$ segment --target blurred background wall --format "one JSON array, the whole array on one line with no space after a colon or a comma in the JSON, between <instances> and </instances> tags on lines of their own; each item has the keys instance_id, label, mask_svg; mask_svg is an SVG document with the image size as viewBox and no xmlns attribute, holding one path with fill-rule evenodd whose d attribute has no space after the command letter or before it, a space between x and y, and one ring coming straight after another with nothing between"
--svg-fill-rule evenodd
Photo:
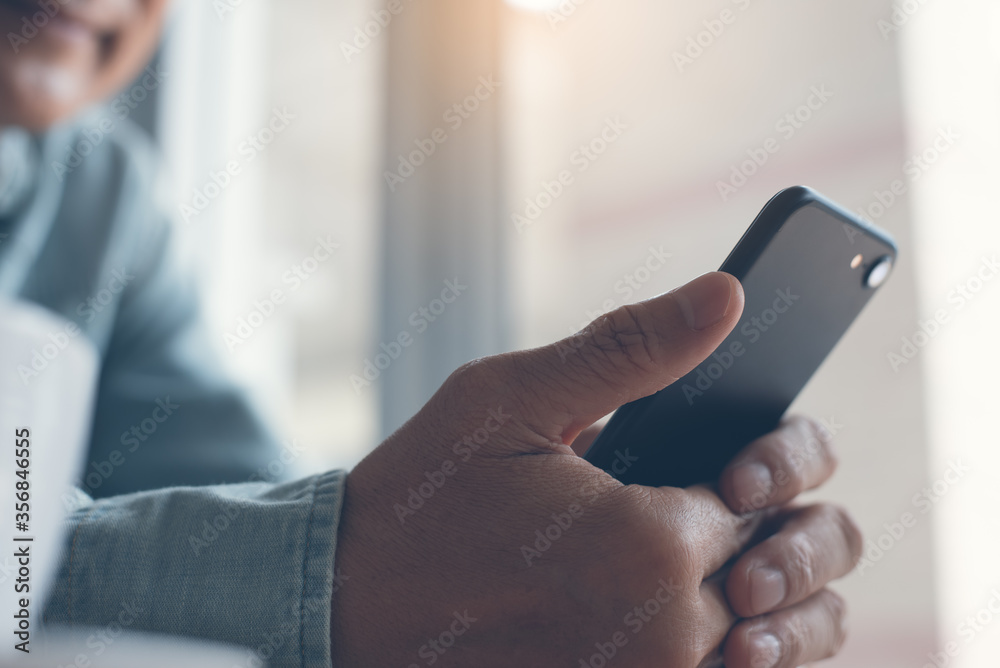
<instances>
[{"instance_id":1,"label":"blurred background wall","mask_svg":"<svg viewBox=\"0 0 1000 668\"><path fill-rule=\"evenodd\" d=\"M1000 233L992 199L1000 140L1000 10L989 0L845 0L803 3L789 0L650 1L646 0L337 0L246 0L217 3L180 2L161 57L170 74L150 118L170 164L176 202L191 202L233 160L242 168L197 215L177 218L204 275L220 350L286 437L308 445L303 470L353 465L422 404L453 368L476 356L551 342L617 305L659 294L719 265L768 197L787 185L809 184L892 232L903 250L895 277L854 326L797 403L796 409L824 419L836 431L843 467L822 494L850 508L869 538L861 570L838 585L850 601L853 631L845 652L831 666L995 666L1000 655L1000 584L996 437L998 289L986 280ZM759 158L769 139L779 150Z\"/></svg>"},{"instance_id":2,"label":"blurred background wall","mask_svg":"<svg viewBox=\"0 0 1000 668\"><path fill-rule=\"evenodd\" d=\"M751 3L587 3L555 31L529 14L517 17L518 47L510 53L511 72L528 72L513 98L511 120L524 130L515 135L511 162L529 170L511 198L518 203L539 189L538 182L566 166L575 148L597 136L606 118L619 116L630 128L588 169L578 175L573 190L517 241L522 259L517 302L526 306L521 343L538 343L566 333L604 305L624 304L629 295L615 289L624 276L640 274L652 247L663 248L673 256L633 297L651 297L719 265L765 201L783 186L808 184L853 209L862 208L900 175L908 150L897 44L883 39L875 24L892 10L888 2L849 1L836 3L755 2ZM834 423L844 464L836 480L822 492L850 508L868 536L877 540L885 522L898 522L927 476L920 361L896 374L886 362L886 353L918 318L910 204L903 199L879 219L905 250L893 281L866 312L794 407ZM851 604L852 634L844 653L833 666L919 666L934 646L934 595L930 524L925 518L862 576L852 576L841 587ZM781 147L756 172L743 164L770 139Z\"/></svg>"}]
</instances>

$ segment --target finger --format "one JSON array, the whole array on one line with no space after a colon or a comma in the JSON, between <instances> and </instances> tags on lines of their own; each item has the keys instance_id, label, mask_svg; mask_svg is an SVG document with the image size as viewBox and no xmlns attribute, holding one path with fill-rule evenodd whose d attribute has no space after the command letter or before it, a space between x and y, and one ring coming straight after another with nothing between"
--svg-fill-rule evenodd
<instances>
[{"instance_id":1,"label":"finger","mask_svg":"<svg viewBox=\"0 0 1000 668\"><path fill-rule=\"evenodd\" d=\"M740 617L752 617L793 605L808 598L831 581L849 573L860 559L862 547L862 538L859 529L847 513L839 507L823 504L808 507L794 511L778 532L742 555L733 567L727 579L727 595L734 610Z\"/></svg>"},{"instance_id":2,"label":"finger","mask_svg":"<svg viewBox=\"0 0 1000 668\"><path fill-rule=\"evenodd\" d=\"M704 617L711 621L711 623L702 625L703 629L710 632L707 647L721 651L725 639L732 628L741 619L733 612L726 596L725 587L725 576L712 577L703 581L700 590ZM713 634L711 630L716 630Z\"/></svg>"},{"instance_id":3,"label":"finger","mask_svg":"<svg viewBox=\"0 0 1000 668\"><path fill-rule=\"evenodd\" d=\"M744 513L782 505L793 499L804 491L815 488L830 478L837 468L837 459L832 447L832 439L827 429L815 421L800 417L793 417L783 422L778 429L756 440L735 457L722 474L719 483L720 494L734 511Z\"/></svg>"},{"instance_id":4,"label":"finger","mask_svg":"<svg viewBox=\"0 0 1000 668\"><path fill-rule=\"evenodd\" d=\"M744 621L735 627L726 641L724 650L725 666L729 668L790 668L832 657L840 650L846 637L845 608L843 600L836 594L828 590L823 590L796 606L767 616Z\"/></svg>"},{"instance_id":5,"label":"finger","mask_svg":"<svg viewBox=\"0 0 1000 668\"><path fill-rule=\"evenodd\" d=\"M706 581L701 587L702 613L698 627L697 641L699 645L696 649L696 656L702 658L698 664L699 668L706 668L710 666L722 666L722 648L733 627L739 620L733 613L726 601L726 595L721 582Z\"/></svg>"},{"instance_id":6,"label":"finger","mask_svg":"<svg viewBox=\"0 0 1000 668\"><path fill-rule=\"evenodd\" d=\"M722 666L722 650L724 641L739 619L734 615L726 601L724 587L724 578L714 577L703 582L699 592L699 609L687 612L684 618L675 621L689 628L693 631L685 636L685 646L692 662L697 659L699 668L707 668L711 666ZM679 630L675 628L670 631L675 637ZM652 610L647 608L646 613L651 614Z\"/></svg>"},{"instance_id":7,"label":"finger","mask_svg":"<svg viewBox=\"0 0 1000 668\"><path fill-rule=\"evenodd\" d=\"M580 333L556 344L507 356L505 361L511 365L508 377L515 378L525 400L521 402L527 423L550 440L566 444L572 443L584 428L626 403L653 394L688 373L713 352L737 323L743 309L744 295L739 282L727 273L709 273L674 291L647 301L622 307L598 319Z\"/></svg>"},{"instance_id":8,"label":"finger","mask_svg":"<svg viewBox=\"0 0 1000 668\"><path fill-rule=\"evenodd\" d=\"M734 514L714 491L704 486L696 486L687 489L667 488L649 488L651 498L660 500L670 506L670 510L662 516L674 518L668 528L672 540L684 546L685 552L696 557L702 579L708 578L719 571L735 557L745 551L753 541L758 528L767 518L767 512L742 516Z\"/></svg>"}]
</instances>

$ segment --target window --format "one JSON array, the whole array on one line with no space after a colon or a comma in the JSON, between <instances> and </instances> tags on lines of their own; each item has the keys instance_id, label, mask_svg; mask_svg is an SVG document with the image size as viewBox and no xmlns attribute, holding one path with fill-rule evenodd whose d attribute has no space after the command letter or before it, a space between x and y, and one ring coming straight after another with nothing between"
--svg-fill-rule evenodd
<instances>
[{"instance_id":1,"label":"window","mask_svg":"<svg viewBox=\"0 0 1000 668\"><path fill-rule=\"evenodd\" d=\"M1000 103L994 82L1000 67L1000 12L985 0L961 3L783 2L655 3L630 1L408 3L388 18L377 0L328 3L257 0L220 16L209 2L180 4L164 57L170 71L161 131L177 185L177 201L189 201L234 159L242 170L184 229L210 276L210 310L220 348L289 437L310 444L309 469L351 465L422 404L453 367L477 355L551 342L615 306L655 295L718 266L767 198L790 184L811 185L888 229L903 246L902 261L889 285L848 334L795 407L837 425L842 471L822 493L853 511L869 538L861 571L838 585L852 603L853 633L843 656L829 665L918 666L939 642L963 642L956 666L993 665L1000 625L984 626L966 646L958 624L990 604L1000 548L988 510L997 506L995 437L997 290L985 280L1000 242L990 194L996 180ZM434 316L405 351L395 344L451 282L469 286L467 295ZM239 147L264 131L279 112L291 119L252 160ZM959 459L973 467L942 499L933 490ZM226 342L243 320L251 334L229 351ZM314 254L325 242L338 246L327 261ZM959 308L956 285L977 289ZM932 489L932 511L923 513L925 489ZM943 308L948 321L927 329ZM268 306L276 289L286 300Z\"/></svg>"}]
</instances>

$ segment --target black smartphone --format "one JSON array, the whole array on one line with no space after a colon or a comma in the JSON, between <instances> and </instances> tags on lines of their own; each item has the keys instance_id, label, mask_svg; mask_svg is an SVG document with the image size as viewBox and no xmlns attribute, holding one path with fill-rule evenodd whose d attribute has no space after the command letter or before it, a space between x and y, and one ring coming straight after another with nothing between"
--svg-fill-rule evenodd
<instances>
[{"instance_id":1,"label":"black smartphone","mask_svg":"<svg viewBox=\"0 0 1000 668\"><path fill-rule=\"evenodd\" d=\"M769 201L720 268L741 280L747 301L740 322L718 349L692 372L658 393L620 407L590 447L584 458L626 484L681 487L716 481L727 463L750 442L776 428L785 412L892 270L898 253L892 238L807 187L786 188Z\"/></svg>"}]
</instances>

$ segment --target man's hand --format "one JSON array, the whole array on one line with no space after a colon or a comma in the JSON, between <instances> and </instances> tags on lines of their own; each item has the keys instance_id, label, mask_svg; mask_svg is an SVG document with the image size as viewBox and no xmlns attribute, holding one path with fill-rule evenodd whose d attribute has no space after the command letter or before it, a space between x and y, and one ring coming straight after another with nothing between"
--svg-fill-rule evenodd
<instances>
[{"instance_id":1,"label":"man's hand","mask_svg":"<svg viewBox=\"0 0 1000 668\"><path fill-rule=\"evenodd\" d=\"M670 294L614 311L574 338L551 346L480 360L458 370L420 412L349 474L335 564L345 583L333 597L331 637L335 667L450 666L542 668L606 666L693 668L724 663L729 668L791 667L832 655L842 643L843 606L825 583L848 572L858 558L860 540L853 524L841 511L824 506L795 509L779 506L831 475L834 462L825 440L812 423L795 419L747 448L722 477L721 497L704 486L687 489L624 486L578 457L570 447L586 427L625 403L653 393L686 374L711 353L739 321L744 293L735 278L711 273ZM761 500L759 484L782 470L784 485L768 485ZM760 499L749 512L740 506L744 497ZM644 465L623 453L628 466Z\"/></svg>"}]
</instances>

